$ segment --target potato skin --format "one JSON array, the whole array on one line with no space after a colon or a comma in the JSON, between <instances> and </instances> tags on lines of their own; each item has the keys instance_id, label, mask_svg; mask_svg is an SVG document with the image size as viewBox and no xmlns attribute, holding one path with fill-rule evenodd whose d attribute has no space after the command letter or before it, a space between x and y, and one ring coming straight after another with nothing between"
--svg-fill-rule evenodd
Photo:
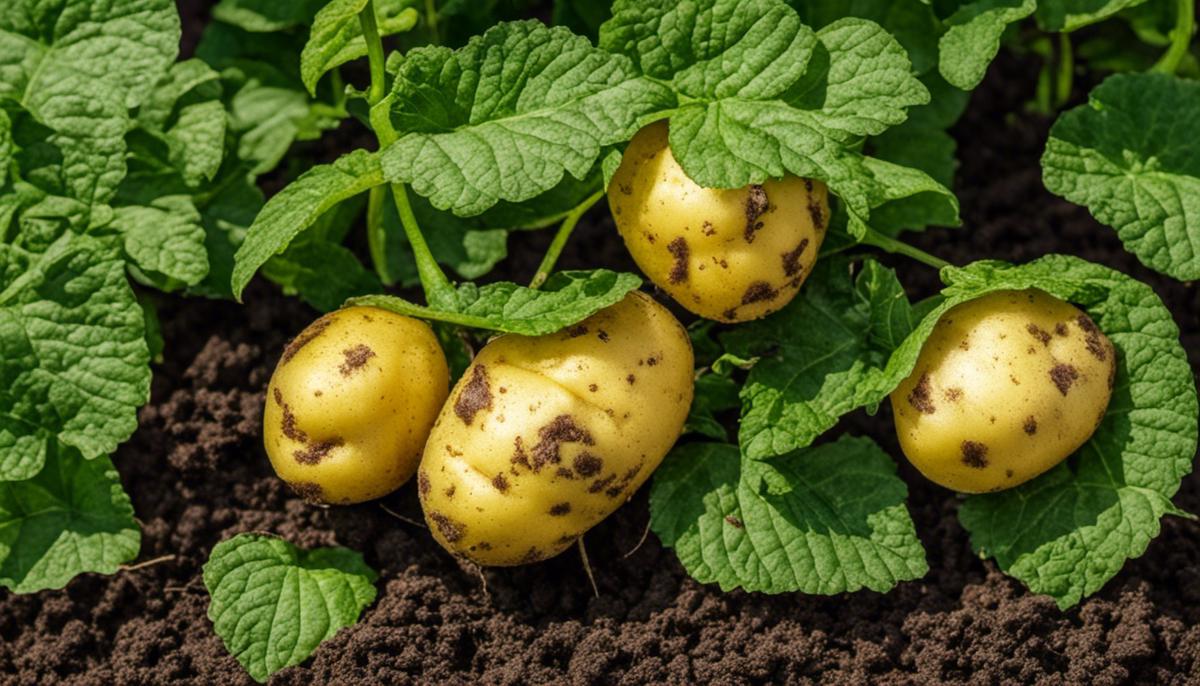
<instances>
[{"instance_id":1,"label":"potato skin","mask_svg":"<svg viewBox=\"0 0 1200 686\"><path fill-rule=\"evenodd\" d=\"M433 423L449 392L449 373L444 354L432 329L424 322L377 308L351 307L322 316L298 335L285 350L269 384L264 413L264 443L275 472L309 502L347 505L378 498L394 491L412 477Z\"/></svg>"},{"instance_id":2,"label":"potato skin","mask_svg":"<svg viewBox=\"0 0 1200 686\"><path fill-rule=\"evenodd\" d=\"M484 565L509 566L539 561L556 555L623 504L657 467L679 436L693 397L693 352L685 330L666 309L641 292L632 292L624 300L563 331L538 338L507 334L486 344L455 387L430 436L418 476L418 488L426 519L437 541L450 552Z\"/></svg>"},{"instance_id":3,"label":"potato skin","mask_svg":"<svg viewBox=\"0 0 1200 686\"><path fill-rule=\"evenodd\" d=\"M817 257L830 215L826 186L821 182L791 176L735 190L705 189L691 180L674 158L668 144L668 125L663 120L644 127L631 141L607 191L611 210L629 252L647 277L690 311L705 318L728 322L740 322L760 318L784 307L796 295Z\"/></svg>"},{"instance_id":4,"label":"potato skin","mask_svg":"<svg viewBox=\"0 0 1200 686\"><path fill-rule=\"evenodd\" d=\"M951 308L942 316L920 354L912 375L897 387L890 396L898 438L906 456L929 480L966 494L992 492L1014 487L1051 469L1085 443L1099 425L1110 401L1117 357L1110 341L1081 310L1038 289L1019 291L999 291Z\"/></svg>"}]
</instances>

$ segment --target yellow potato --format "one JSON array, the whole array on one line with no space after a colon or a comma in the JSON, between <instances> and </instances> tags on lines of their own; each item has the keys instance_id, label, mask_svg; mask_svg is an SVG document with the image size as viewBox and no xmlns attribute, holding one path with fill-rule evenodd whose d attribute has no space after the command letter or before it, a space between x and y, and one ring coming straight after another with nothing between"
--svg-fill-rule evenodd
<instances>
[{"instance_id":1,"label":"yellow potato","mask_svg":"<svg viewBox=\"0 0 1200 686\"><path fill-rule=\"evenodd\" d=\"M794 298L817 258L830 214L825 184L792 176L735 190L705 189L689 179L675 159L668 145L668 125L662 120L640 130L631 141L609 186L608 197L616 225L638 267L656 284L688 310L703 317L726 322L738 322L761 318L783 307Z\"/></svg>"},{"instance_id":2,"label":"yellow potato","mask_svg":"<svg viewBox=\"0 0 1200 686\"><path fill-rule=\"evenodd\" d=\"M449 374L445 357L433 331L424 322L376 308L353 307L326 314L308 327L287 346L269 384L264 415L265 448L277 474L310 503L349 504L378 498L395 490L412 477L432 425L448 394Z\"/></svg>"},{"instance_id":3,"label":"yellow potato","mask_svg":"<svg viewBox=\"0 0 1200 686\"><path fill-rule=\"evenodd\" d=\"M452 392L433 429L422 460L417 483L426 519L436 539L450 552L485 565L517 565L553 557L618 508L653 472L679 436L693 397L693 353L685 330L667 310L642 293L634 292L618 303L561 332L539 337L505 335L485 345Z\"/></svg>"},{"instance_id":4,"label":"yellow potato","mask_svg":"<svg viewBox=\"0 0 1200 686\"><path fill-rule=\"evenodd\" d=\"M1111 342L1081 310L1039 290L998 291L947 310L920 352L913 374L890 395L899 442L908 460L930 480L954 490L967 493L992 492L1014 487L1049 470L1085 443L1099 425L1109 403L1115 371L1115 353Z\"/></svg>"}]
</instances>

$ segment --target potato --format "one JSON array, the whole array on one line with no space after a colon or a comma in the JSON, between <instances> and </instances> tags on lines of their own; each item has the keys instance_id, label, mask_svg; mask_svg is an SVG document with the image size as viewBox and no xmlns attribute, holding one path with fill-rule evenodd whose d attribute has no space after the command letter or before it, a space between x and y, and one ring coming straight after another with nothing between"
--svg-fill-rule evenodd
<instances>
[{"instance_id":1,"label":"potato","mask_svg":"<svg viewBox=\"0 0 1200 686\"><path fill-rule=\"evenodd\" d=\"M310 325L287 346L269 384L264 415L265 449L277 474L305 499L313 503L350 504L378 498L394 491L412 477L434 421L449 392L448 365L434 332L424 322L376 308L352 307L327 314Z\"/></svg>"},{"instance_id":2,"label":"potato","mask_svg":"<svg viewBox=\"0 0 1200 686\"><path fill-rule=\"evenodd\" d=\"M424 452L417 486L428 524L436 539L449 551L484 565L509 566L538 561L558 554L625 502L658 466L681 432L693 395L693 353L686 332L667 310L642 293L634 292L618 303L561 332L539 337L504 335L482 348L439 416Z\"/></svg>"},{"instance_id":3,"label":"potato","mask_svg":"<svg viewBox=\"0 0 1200 686\"><path fill-rule=\"evenodd\" d=\"M749 321L779 310L795 297L817 257L830 215L825 184L793 176L734 190L709 189L699 186L685 174L668 147L668 125L659 121L640 130L629 145L607 191L611 210L629 252L646 276L691 312L706 318L727 322Z\"/></svg>"},{"instance_id":4,"label":"potato","mask_svg":"<svg viewBox=\"0 0 1200 686\"><path fill-rule=\"evenodd\" d=\"M998 291L949 309L939 320L921 352L912 374L890 394L897 434L905 455L928 479L954 490L967 493L992 492L1014 487L1049 470L1085 443L1102 421L1111 396L1116 358L1112 344L1083 311L1042 291Z\"/></svg>"}]
</instances>

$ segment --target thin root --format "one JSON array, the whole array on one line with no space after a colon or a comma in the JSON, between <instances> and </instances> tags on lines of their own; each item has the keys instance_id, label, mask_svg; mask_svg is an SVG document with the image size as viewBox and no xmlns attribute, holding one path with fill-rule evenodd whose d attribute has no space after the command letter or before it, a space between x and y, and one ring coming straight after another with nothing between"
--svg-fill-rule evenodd
<instances>
[{"instance_id":1,"label":"thin root","mask_svg":"<svg viewBox=\"0 0 1200 686\"><path fill-rule=\"evenodd\" d=\"M164 562L173 561L178 557L174 553L131 565L122 565L120 569L123 571L133 571L156 565Z\"/></svg>"},{"instance_id":2,"label":"thin root","mask_svg":"<svg viewBox=\"0 0 1200 686\"><path fill-rule=\"evenodd\" d=\"M650 522L648 519L642 535L639 541L635 546L635 547L623 555L622 559L626 559L633 555L644 543L647 539L650 528Z\"/></svg>"},{"instance_id":3,"label":"thin root","mask_svg":"<svg viewBox=\"0 0 1200 686\"><path fill-rule=\"evenodd\" d=\"M599 598L600 596L598 589L588 557L582 536L577 539L577 543L584 569L593 589L594 597Z\"/></svg>"},{"instance_id":4,"label":"thin root","mask_svg":"<svg viewBox=\"0 0 1200 686\"><path fill-rule=\"evenodd\" d=\"M380 503L379 506L388 514L408 524L426 529L429 528L423 523L400 514Z\"/></svg>"}]
</instances>

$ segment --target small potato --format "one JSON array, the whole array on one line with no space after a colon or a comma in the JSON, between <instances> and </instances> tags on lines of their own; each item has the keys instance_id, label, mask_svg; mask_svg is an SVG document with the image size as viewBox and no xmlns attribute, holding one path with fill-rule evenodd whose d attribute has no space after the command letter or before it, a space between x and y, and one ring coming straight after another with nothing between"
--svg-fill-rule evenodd
<instances>
[{"instance_id":1,"label":"small potato","mask_svg":"<svg viewBox=\"0 0 1200 686\"><path fill-rule=\"evenodd\" d=\"M424 322L376 308L352 307L327 314L310 325L287 346L269 384L264 415L265 448L277 474L310 503L349 504L378 498L395 490L412 477L433 423L448 394L449 374L444 354L431 328Z\"/></svg>"},{"instance_id":2,"label":"small potato","mask_svg":"<svg viewBox=\"0 0 1200 686\"><path fill-rule=\"evenodd\" d=\"M726 322L740 322L760 318L780 309L793 299L816 261L830 215L825 184L792 176L735 190L705 189L691 180L674 158L668 144L668 125L662 120L640 130L631 141L609 186L608 199L618 229L638 267L656 284L688 310L703 317Z\"/></svg>"},{"instance_id":3,"label":"small potato","mask_svg":"<svg viewBox=\"0 0 1200 686\"><path fill-rule=\"evenodd\" d=\"M1032 289L1023 291L998 291L950 309L942 316L921 352L913 372L890 396L900 444L909 461L930 480L957 491L968 493L992 492L1014 487L1051 469L1085 443L1102 421L1112 393L1116 359L1112 344L1083 311L1041 291Z\"/></svg>"},{"instance_id":4,"label":"small potato","mask_svg":"<svg viewBox=\"0 0 1200 686\"><path fill-rule=\"evenodd\" d=\"M620 506L653 472L679 436L693 397L693 353L685 330L667 310L642 293L634 292L618 303L559 333L537 337L505 335L485 345L454 389L429 438L418 475L418 488L426 519L436 539L449 551L484 565L508 566L540 561L558 554Z\"/></svg>"}]
</instances>

